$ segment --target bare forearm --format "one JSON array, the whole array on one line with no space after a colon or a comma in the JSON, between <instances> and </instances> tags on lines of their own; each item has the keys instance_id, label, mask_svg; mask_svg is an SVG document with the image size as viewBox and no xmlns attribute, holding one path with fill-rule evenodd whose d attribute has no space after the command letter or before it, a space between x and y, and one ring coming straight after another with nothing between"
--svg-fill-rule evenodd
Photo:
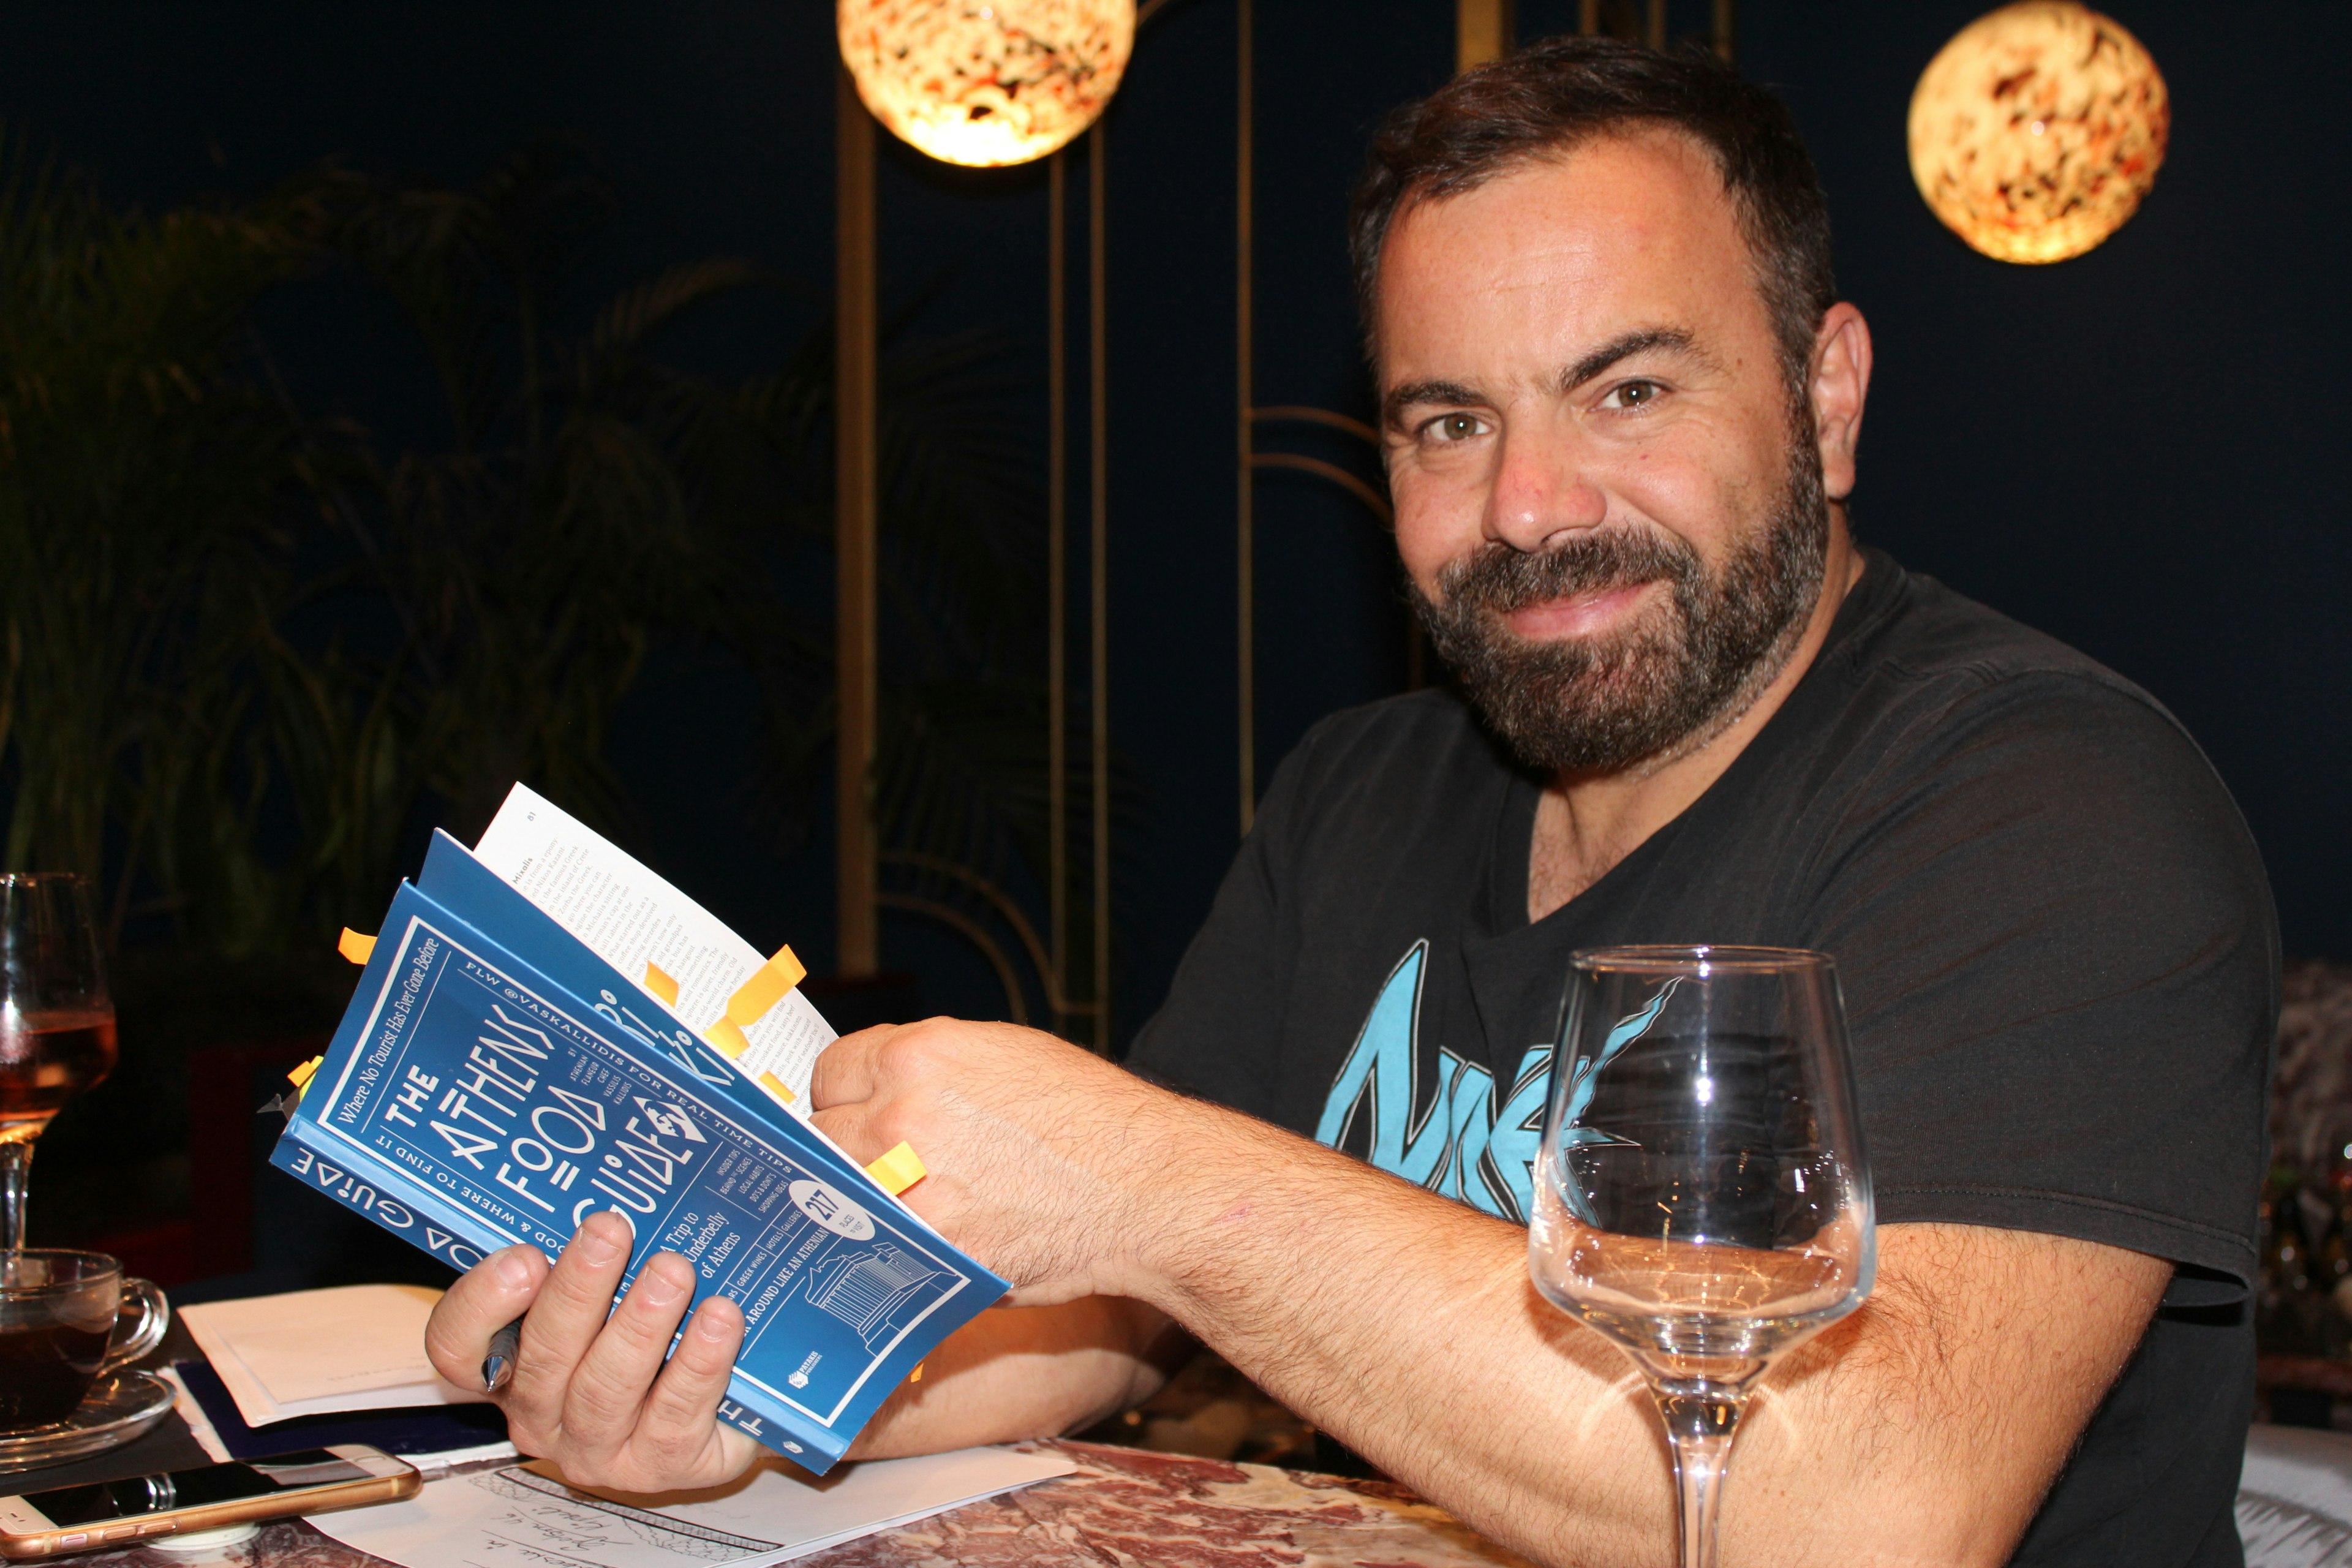
<instances>
[{"instance_id":1,"label":"bare forearm","mask_svg":"<svg viewBox=\"0 0 2352 1568\"><path fill-rule=\"evenodd\" d=\"M1290 1408L1490 1535L1547 1562L1632 1564L1663 1558L1674 1540L1669 1475L1654 1415L1627 1359L1544 1306L1527 1286L1525 1232L1237 1118L1228 1119L1213 1155L1195 1146L1197 1221L1177 1227L1153 1298ZM1251 1173L1219 1202L1217 1169Z\"/></svg>"},{"instance_id":2,"label":"bare forearm","mask_svg":"<svg viewBox=\"0 0 2352 1568\"><path fill-rule=\"evenodd\" d=\"M1527 1285L1524 1233L1256 1121L1160 1091L1066 1044L1022 1028L936 1020L850 1037L824 1053L811 1094L826 1131L853 1152L915 1142L934 1172L909 1197L922 1215L1015 1283L1017 1300L1043 1306L1110 1296L1150 1303L1186 1325L1298 1410L1484 1531L1553 1563L1663 1563L1673 1546L1668 1458L1641 1383L1617 1349L1551 1311ZM2088 1242L1959 1226L1908 1226L1883 1232L1878 1291L1862 1310L1783 1359L1764 1380L1724 1507L1724 1562L2001 1562L2146 1324L2170 1270L2161 1260ZM965 1394L910 1392L906 1437L918 1434L921 1405L939 1402L922 1446L1066 1426L1135 1395L1139 1342L1108 1340L1102 1362L1055 1363L1045 1389L1026 1387L1018 1355L985 1354ZM964 1413L1001 1400L995 1419L966 1426Z\"/></svg>"},{"instance_id":3,"label":"bare forearm","mask_svg":"<svg viewBox=\"0 0 2352 1568\"><path fill-rule=\"evenodd\" d=\"M1165 1380L1155 1356L1169 1325L1165 1315L1139 1302L1089 1296L1054 1307L992 1309L943 1342L926 1362L920 1381L902 1384L852 1447L852 1458L879 1458L944 1451L980 1444L1049 1436L1077 1430L1147 1397Z\"/></svg>"},{"instance_id":4,"label":"bare forearm","mask_svg":"<svg viewBox=\"0 0 2352 1568\"><path fill-rule=\"evenodd\" d=\"M1670 1467L1656 1415L1628 1357L1548 1306L1527 1282L1524 1233L1259 1124L1206 1109L1188 1141L1188 1173L1139 1287L1290 1406L1486 1532L1550 1563L1668 1562L1675 1538ZM1726 1562L2003 1562L2086 1416L2127 1356L2170 1270L2162 1262L2084 1243L1955 1226L1898 1226L1884 1232L1882 1289L1866 1308L1775 1365L1753 1406L1724 1508Z\"/></svg>"}]
</instances>

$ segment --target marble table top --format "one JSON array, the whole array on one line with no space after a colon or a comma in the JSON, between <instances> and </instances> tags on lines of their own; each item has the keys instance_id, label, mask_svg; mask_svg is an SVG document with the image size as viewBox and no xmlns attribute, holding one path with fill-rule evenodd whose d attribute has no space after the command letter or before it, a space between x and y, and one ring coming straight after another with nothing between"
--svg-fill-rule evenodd
<instances>
[{"instance_id":1,"label":"marble table top","mask_svg":"<svg viewBox=\"0 0 2352 1568\"><path fill-rule=\"evenodd\" d=\"M1077 1472L796 1560L809 1568L1230 1568L1273 1563L1300 1568L1525 1568L1524 1560L1480 1539L1444 1511L1391 1485L1076 1442L1029 1445L1062 1453L1078 1465ZM61 1560L99 1568L381 1568L380 1561L327 1537L301 1521L272 1522L250 1542L203 1557L139 1547Z\"/></svg>"}]
</instances>

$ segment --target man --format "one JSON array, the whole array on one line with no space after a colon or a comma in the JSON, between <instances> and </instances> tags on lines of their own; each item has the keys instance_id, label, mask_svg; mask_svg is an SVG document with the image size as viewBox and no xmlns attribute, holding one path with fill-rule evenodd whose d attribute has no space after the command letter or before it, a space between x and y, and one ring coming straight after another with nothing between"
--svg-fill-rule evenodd
<instances>
[{"instance_id":1,"label":"man","mask_svg":"<svg viewBox=\"0 0 2352 1568\"><path fill-rule=\"evenodd\" d=\"M1834 298L1822 199L1785 110L1722 66L1591 40L1559 40L1469 74L1391 121L1359 194L1354 229L1404 569L1427 627L1469 698L1426 691L1327 721L1284 766L1171 996L1121 1070L1029 1030L940 1021L852 1037L820 1061L816 1120L859 1158L910 1140L933 1172L909 1201L1018 1287L886 1407L857 1451L893 1454L1076 1427L1148 1394L1189 1330L1315 1424L1490 1535L1548 1563L1664 1563L1675 1533L1657 1418L1622 1353L1547 1307L1527 1284L1523 1222L1565 955L1604 942L1760 942L1830 949L1839 959L1883 1227L1878 1288L1863 1309L1777 1364L1748 1421L1724 1507L1725 1563L2236 1563L2231 1504L2252 1390L2246 1312L2278 955L2265 882L2239 816L2189 740L2153 701L2108 671L1856 546L1846 520L1873 349L1862 315ZM530 1306L509 1409L519 1443L585 1479L636 1488L719 1479L752 1452L710 1421L740 1316L707 1301L663 1367L692 1279L682 1259L657 1260L606 1321L628 1235L600 1215L554 1267L519 1248L461 1280L434 1319L436 1364L462 1378L496 1325Z\"/></svg>"}]
</instances>

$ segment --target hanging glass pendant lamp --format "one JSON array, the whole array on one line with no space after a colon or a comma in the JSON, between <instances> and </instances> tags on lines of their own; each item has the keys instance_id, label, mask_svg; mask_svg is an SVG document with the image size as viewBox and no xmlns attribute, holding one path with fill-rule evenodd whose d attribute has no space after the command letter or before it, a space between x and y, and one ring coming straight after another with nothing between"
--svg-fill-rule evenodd
<instances>
[{"instance_id":1,"label":"hanging glass pendant lamp","mask_svg":"<svg viewBox=\"0 0 2352 1568\"><path fill-rule=\"evenodd\" d=\"M1051 154L1095 121L1118 89L1133 46L1135 0L836 0L840 50L866 109L892 133L935 159L963 165L1001 167Z\"/></svg>"},{"instance_id":2,"label":"hanging glass pendant lamp","mask_svg":"<svg viewBox=\"0 0 2352 1568\"><path fill-rule=\"evenodd\" d=\"M2169 108L2166 84L2147 49L2116 21L2072 0L2026 0L1987 14L1956 35L1927 66L1915 90L1908 114L1908 151L1915 181L1931 210L1970 247L1999 260L2023 263L2057 262L2094 249L2132 216L2152 185L2168 147Z\"/></svg>"}]
</instances>

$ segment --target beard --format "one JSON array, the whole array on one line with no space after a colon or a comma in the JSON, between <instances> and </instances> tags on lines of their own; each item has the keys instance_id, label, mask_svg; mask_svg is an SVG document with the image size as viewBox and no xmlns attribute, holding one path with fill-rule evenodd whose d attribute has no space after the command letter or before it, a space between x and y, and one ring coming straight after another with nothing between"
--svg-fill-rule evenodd
<instances>
[{"instance_id":1,"label":"beard","mask_svg":"<svg viewBox=\"0 0 2352 1568\"><path fill-rule=\"evenodd\" d=\"M1685 541L1649 527L1601 530L1535 554L1493 543L1440 571L1436 603L1408 583L1421 625L1488 725L1526 765L1547 773L1612 772L1688 751L1738 718L1784 668L1801 638L1822 584L1830 524L1822 471L1808 417L1792 447L1781 492L1761 525L1738 541L1719 574L1711 574ZM1564 597L1655 583L1669 585L1667 601L1645 606L1632 624L1595 637L1531 642L1511 631L1503 617L1514 610Z\"/></svg>"}]
</instances>

